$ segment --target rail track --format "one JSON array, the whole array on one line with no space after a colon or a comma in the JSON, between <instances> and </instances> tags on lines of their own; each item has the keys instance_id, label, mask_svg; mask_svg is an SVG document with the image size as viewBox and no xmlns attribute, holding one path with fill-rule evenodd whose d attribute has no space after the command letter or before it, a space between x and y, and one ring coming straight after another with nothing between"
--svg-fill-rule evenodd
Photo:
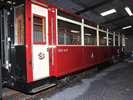
<instances>
[{"instance_id":1,"label":"rail track","mask_svg":"<svg viewBox=\"0 0 133 100\"><path fill-rule=\"evenodd\" d=\"M4 96L3 96L2 100L6 100L14 96L20 95L22 93L18 91Z\"/></svg>"}]
</instances>

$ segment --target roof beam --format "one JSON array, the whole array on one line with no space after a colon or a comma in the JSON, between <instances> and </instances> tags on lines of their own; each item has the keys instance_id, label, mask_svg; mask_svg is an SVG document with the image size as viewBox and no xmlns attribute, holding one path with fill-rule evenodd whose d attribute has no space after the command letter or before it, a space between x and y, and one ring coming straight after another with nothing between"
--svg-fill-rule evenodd
<instances>
[{"instance_id":1,"label":"roof beam","mask_svg":"<svg viewBox=\"0 0 133 100\"><path fill-rule=\"evenodd\" d=\"M109 3L115 0L104 0L104 1L92 6L79 11L74 14L80 15L82 13L86 12L90 10L92 10L99 7Z\"/></svg>"},{"instance_id":2,"label":"roof beam","mask_svg":"<svg viewBox=\"0 0 133 100\"><path fill-rule=\"evenodd\" d=\"M131 16L125 16L118 18L105 22L101 23L100 24L104 25L102 24L106 24L117 21L125 18L129 17Z\"/></svg>"},{"instance_id":3,"label":"roof beam","mask_svg":"<svg viewBox=\"0 0 133 100\"><path fill-rule=\"evenodd\" d=\"M71 1L80 6L81 6L86 9L88 7L86 6L77 0L78 1L72 0ZM93 10L91 10L91 12L104 19L107 21L108 21L108 19L102 16L98 13ZM119 26L113 23L112 24L114 25L118 27L119 27ZM83 14L82 11L81 13ZM78 12L80 12L79 10Z\"/></svg>"}]
</instances>

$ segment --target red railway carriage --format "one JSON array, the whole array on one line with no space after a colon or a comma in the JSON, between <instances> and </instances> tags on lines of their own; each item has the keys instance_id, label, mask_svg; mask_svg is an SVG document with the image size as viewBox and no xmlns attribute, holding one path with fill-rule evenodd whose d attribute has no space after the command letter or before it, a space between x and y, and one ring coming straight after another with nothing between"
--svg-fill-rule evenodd
<instances>
[{"instance_id":1,"label":"red railway carriage","mask_svg":"<svg viewBox=\"0 0 133 100\"><path fill-rule=\"evenodd\" d=\"M15 88L25 92L30 92L32 93L56 85L57 77L58 77L74 72L78 71L97 64L111 60L116 58L118 53L120 52L121 48L125 46L125 36L112 30L97 24L91 21L54 6L44 2L43 0L27 0L23 1L11 0L12 1L2 0L0 7L0 21L1 43L1 56L3 76L3 82L7 81L7 85Z\"/></svg>"}]
</instances>

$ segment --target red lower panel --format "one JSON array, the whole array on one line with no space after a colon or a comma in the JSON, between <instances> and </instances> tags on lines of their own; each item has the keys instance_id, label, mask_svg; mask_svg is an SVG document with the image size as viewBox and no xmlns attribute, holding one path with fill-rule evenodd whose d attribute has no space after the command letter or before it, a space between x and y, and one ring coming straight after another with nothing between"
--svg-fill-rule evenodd
<instances>
[{"instance_id":1,"label":"red lower panel","mask_svg":"<svg viewBox=\"0 0 133 100\"><path fill-rule=\"evenodd\" d=\"M85 67L89 67L90 66L98 63L98 47L84 47L84 65Z\"/></svg>"},{"instance_id":2,"label":"red lower panel","mask_svg":"<svg viewBox=\"0 0 133 100\"><path fill-rule=\"evenodd\" d=\"M114 47L109 47L109 59L112 59L112 56L115 56L115 52Z\"/></svg>"},{"instance_id":3,"label":"red lower panel","mask_svg":"<svg viewBox=\"0 0 133 100\"><path fill-rule=\"evenodd\" d=\"M57 69L56 71L57 67L57 63L55 62L57 62L56 55L56 49L53 49L54 51L53 50L54 57L53 55L54 59L53 60L52 58L52 48L49 48L49 67L50 71L49 69L50 76L57 76ZM53 65L52 63L52 59L53 61Z\"/></svg>"},{"instance_id":4,"label":"red lower panel","mask_svg":"<svg viewBox=\"0 0 133 100\"><path fill-rule=\"evenodd\" d=\"M103 62L108 60L108 47L99 47L99 62Z\"/></svg>"},{"instance_id":5,"label":"red lower panel","mask_svg":"<svg viewBox=\"0 0 133 100\"><path fill-rule=\"evenodd\" d=\"M52 61L50 59L52 59L52 51L53 50L49 49L49 57L50 72L50 76L55 76L57 77L71 73L82 69L85 68L95 65L99 63L104 62L108 60L110 59L108 58L112 58L112 55L115 55L117 51L118 48L116 47L117 48L111 47L89 47L73 46L57 46L54 50L54 65L52 65Z\"/></svg>"},{"instance_id":6,"label":"red lower panel","mask_svg":"<svg viewBox=\"0 0 133 100\"><path fill-rule=\"evenodd\" d=\"M114 47L114 55L116 59L117 53L117 49L118 48Z\"/></svg>"},{"instance_id":7,"label":"red lower panel","mask_svg":"<svg viewBox=\"0 0 133 100\"><path fill-rule=\"evenodd\" d=\"M57 76L59 76L71 73L72 72L82 69L83 69L83 47L76 47L78 46L73 47L69 46L70 47L63 46L65 47L61 46L63 47L59 47L55 48L57 49L57 58L56 56L57 60Z\"/></svg>"}]
</instances>

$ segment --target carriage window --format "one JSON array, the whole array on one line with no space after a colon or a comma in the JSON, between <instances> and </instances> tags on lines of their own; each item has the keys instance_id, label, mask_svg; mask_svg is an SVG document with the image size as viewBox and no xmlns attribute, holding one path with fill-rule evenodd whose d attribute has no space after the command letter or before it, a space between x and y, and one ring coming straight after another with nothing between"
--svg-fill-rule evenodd
<instances>
[{"instance_id":1,"label":"carriage window","mask_svg":"<svg viewBox=\"0 0 133 100\"><path fill-rule=\"evenodd\" d=\"M120 46L122 46L122 35L120 38Z\"/></svg>"},{"instance_id":2,"label":"carriage window","mask_svg":"<svg viewBox=\"0 0 133 100\"><path fill-rule=\"evenodd\" d=\"M82 19L72 15L59 10L57 10L57 15L70 19L74 20L75 21L82 22Z\"/></svg>"},{"instance_id":3,"label":"carriage window","mask_svg":"<svg viewBox=\"0 0 133 100\"><path fill-rule=\"evenodd\" d=\"M34 44L38 43L36 44L40 43L38 44L42 43L46 43L46 39L45 36L46 38L45 33L45 18L39 17L37 16L33 16L33 31L34 29L33 33L34 35L33 34L34 38Z\"/></svg>"},{"instance_id":4,"label":"carriage window","mask_svg":"<svg viewBox=\"0 0 133 100\"><path fill-rule=\"evenodd\" d=\"M95 30L88 28L85 27L84 30L84 44L87 45L97 45L97 37L96 30Z\"/></svg>"},{"instance_id":5,"label":"carriage window","mask_svg":"<svg viewBox=\"0 0 133 100\"><path fill-rule=\"evenodd\" d=\"M118 36L115 36L115 46L118 46Z\"/></svg>"},{"instance_id":6,"label":"carriage window","mask_svg":"<svg viewBox=\"0 0 133 100\"><path fill-rule=\"evenodd\" d=\"M78 25L63 21L59 20L58 21L58 45L81 45L81 27Z\"/></svg>"},{"instance_id":7,"label":"carriage window","mask_svg":"<svg viewBox=\"0 0 133 100\"><path fill-rule=\"evenodd\" d=\"M103 46L107 45L107 38L106 33L99 31L99 45L105 45Z\"/></svg>"},{"instance_id":8,"label":"carriage window","mask_svg":"<svg viewBox=\"0 0 133 100\"><path fill-rule=\"evenodd\" d=\"M64 40L64 34L60 33L58 33L58 44L61 45L65 45L65 40L64 42L65 38Z\"/></svg>"},{"instance_id":9,"label":"carriage window","mask_svg":"<svg viewBox=\"0 0 133 100\"><path fill-rule=\"evenodd\" d=\"M25 43L24 30L24 6L18 6L20 7L16 7L15 10L15 45L24 45L25 44L24 41Z\"/></svg>"},{"instance_id":10,"label":"carriage window","mask_svg":"<svg viewBox=\"0 0 133 100\"><path fill-rule=\"evenodd\" d=\"M122 46L125 46L125 36L123 36L122 39Z\"/></svg>"},{"instance_id":11,"label":"carriage window","mask_svg":"<svg viewBox=\"0 0 133 100\"><path fill-rule=\"evenodd\" d=\"M109 46L113 46L113 35L112 34L108 34L108 42Z\"/></svg>"},{"instance_id":12,"label":"carriage window","mask_svg":"<svg viewBox=\"0 0 133 100\"><path fill-rule=\"evenodd\" d=\"M18 28L19 32L18 30L19 36L19 42L21 42L21 20L18 20L18 26L19 24Z\"/></svg>"}]
</instances>

